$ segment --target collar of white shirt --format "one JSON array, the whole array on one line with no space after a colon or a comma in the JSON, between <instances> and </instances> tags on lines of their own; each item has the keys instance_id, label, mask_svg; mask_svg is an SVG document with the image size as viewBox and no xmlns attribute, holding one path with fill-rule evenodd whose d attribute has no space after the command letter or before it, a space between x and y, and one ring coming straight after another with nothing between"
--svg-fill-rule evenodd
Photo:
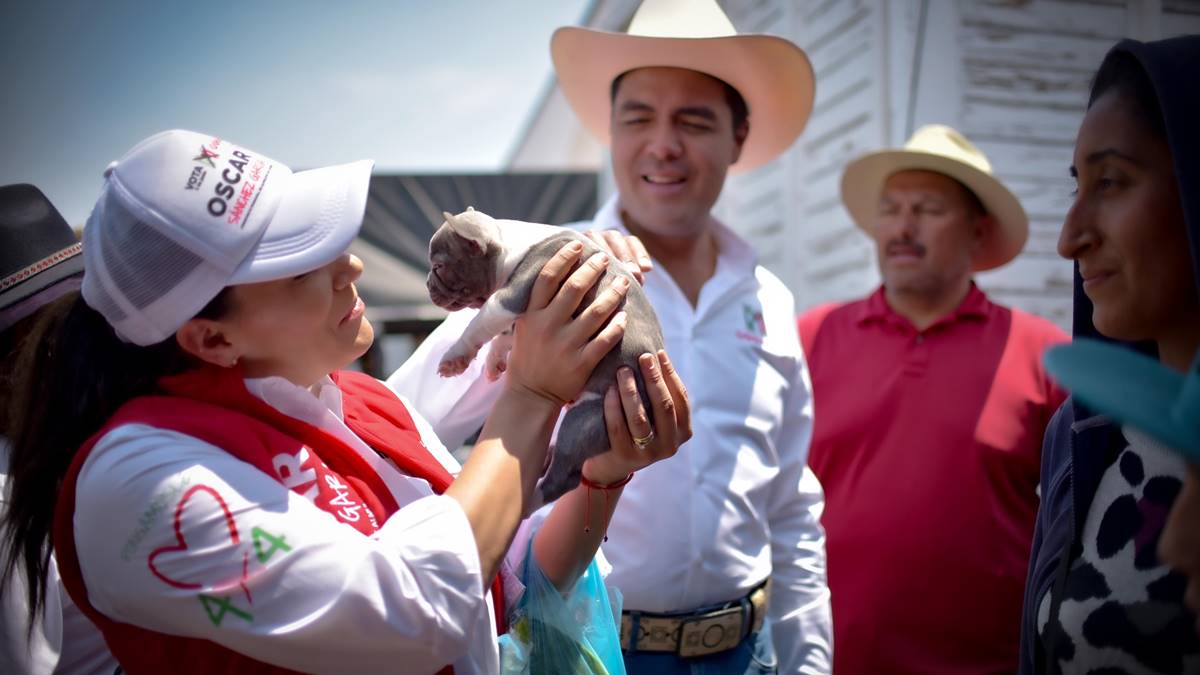
<instances>
[{"instance_id":1,"label":"collar of white shirt","mask_svg":"<svg viewBox=\"0 0 1200 675\"><path fill-rule=\"evenodd\" d=\"M408 491L401 487L404 481L396 480L398 472L392 464L381 457L344 424L342 393L331 377L325 376L310 388L301 387L282 377L273 376L262 378L249 378L244 381L248 391L284 414L330 432L355 450L380 472L385 481L393 491L404 495ZM410 414L426 448L451 474L456 475L462 468L440 442L428 424L402 397L401 400ZM384 464L388 470L381 469Z\"/></svg>"},{"instance_id":2,"label":"collar of white shirt","mask_svg":"<svg viewBox=\"0 0 1200 675\"><path fill-rule=\"evenodd\" d=\"M318 382L308 389L295 384L283 377L247 378L245 384L249 392L283 413L290 416L316 426L323 426L324 416L329 411L339 420L343 420L342 394L340 390L328 375L321 378Z\"/></svg>"}]
</instances>

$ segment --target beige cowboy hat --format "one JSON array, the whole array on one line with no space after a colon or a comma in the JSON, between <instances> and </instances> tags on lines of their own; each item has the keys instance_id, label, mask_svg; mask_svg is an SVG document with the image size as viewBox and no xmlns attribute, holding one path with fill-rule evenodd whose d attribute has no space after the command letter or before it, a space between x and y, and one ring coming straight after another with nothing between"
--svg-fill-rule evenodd
<instances>
[{"instance_id":1,"label":"beige cowboy hat","mask_svg":"<svg viewBox=\"0 0 1200 675\"><path fill-rule=\"evenodd\" d=\"M987 213L994 218L995 224L983 233L983 243L973 262L974 271L983 271L1004 265L1020 253L1028 237L1028 218L1018 198L993 175L990 163L984 153L953 128L942 125L927 125L917 130L902 149L880 151L868 154L850 163L843 173L841 184L842 200L857 226L870 236L874 231L882 188L888 177L897 172L907 170L926 170L941 173L962 183L980 199Z\"/></svg>"},{"instance_id":2,"label":"beige cowboy hat","mask_svg":"<svg viewBox=\"0 0 1200 675\"><path fill-rule=\"evenodd\" d=\"M616 33L577 27L561 27L554 33L551 43L552 60L563 92L585 127L607 146L609 137L611 83L618 76L633 69L645 67L676 67L699 71L728 83L740 93L749 108L750 131L733 171L747 171L771 161L791 145L803 129L811 113L814 95L814 73L806 54L793 43L780 37L760 34L738 34L715 0L645 0L633 16L627 33Z\"/></svg>"}]
</instances>

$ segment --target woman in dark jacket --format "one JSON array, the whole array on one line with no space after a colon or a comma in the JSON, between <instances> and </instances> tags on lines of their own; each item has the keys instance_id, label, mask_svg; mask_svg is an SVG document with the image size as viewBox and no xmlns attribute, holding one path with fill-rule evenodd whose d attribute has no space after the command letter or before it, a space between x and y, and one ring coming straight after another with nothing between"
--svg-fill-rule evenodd
<instances>
[{"instance_id":1,"label":"woman in dark jacket","mask_svg":"<svg viewBox=\"0 0 1200 675\"><path fill-rule=\"evenodd\" d=\"M1200 59L1200 35L1148 43L1122 41L1109 52L1097 73L1076 145L1072 170L1079 186L1059 240L1059 254L1076 261L1074 335L1109 339L1156 356L1164 365L1184 371L1200 345L1200 97L1195 78ZM1160 562L1156 550L1166 516L1187 472L1183 460L1140 433L1116 425L1069 399L1051 421L1043 447L1040 507L1026 592L1021 641L1021 673L1095 672L1165 673L1200 672L1200 641L1194 627L1195 617L1182 603L1186 579Z\"/></svg>"}]
</instances>

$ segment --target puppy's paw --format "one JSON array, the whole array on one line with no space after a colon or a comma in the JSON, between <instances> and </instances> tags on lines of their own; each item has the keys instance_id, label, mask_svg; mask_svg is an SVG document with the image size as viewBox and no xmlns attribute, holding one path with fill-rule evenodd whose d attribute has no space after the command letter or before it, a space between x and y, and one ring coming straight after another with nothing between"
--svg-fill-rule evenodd
<instances>
[{"instance_id":1,"label":"puppy's paw","mask_svg":"<svg viewBox=\"0 0 1200 675\"><path fill-rule=\"evenodd\" d=\"M443 377L453 377L461 374L465 371L476 355L478 349L472 349L460 342L450 349L443 357L439 364L438 369L439 375Z\"/></svg>"}]
</instances>

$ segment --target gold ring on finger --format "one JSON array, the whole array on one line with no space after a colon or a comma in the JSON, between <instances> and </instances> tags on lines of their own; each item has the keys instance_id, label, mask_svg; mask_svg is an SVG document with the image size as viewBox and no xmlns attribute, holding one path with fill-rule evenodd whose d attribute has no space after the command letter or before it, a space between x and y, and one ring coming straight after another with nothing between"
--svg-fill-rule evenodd
<instances>
[{"instance_id":1,"label":"gold ring on finger","mask_svg":"<svg viewBox=\"0 0 1200 675\"><path fill-rule=\"evenodd\" d=\"M655 438L655 434L652 429L645 437L634 437L633 442L638 448L643 450L646 449Z\"/></svg>"}]
</instances>

